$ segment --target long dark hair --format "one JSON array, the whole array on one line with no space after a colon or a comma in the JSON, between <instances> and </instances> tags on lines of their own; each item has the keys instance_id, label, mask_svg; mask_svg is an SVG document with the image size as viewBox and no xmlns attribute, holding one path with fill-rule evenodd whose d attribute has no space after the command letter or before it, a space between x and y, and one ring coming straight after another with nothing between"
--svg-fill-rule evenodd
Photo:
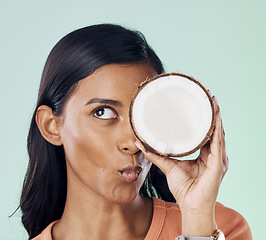
<instances>
[{"instance_id":1,"label":"long dark hair","mask_svg":"<svg viewBox=\"0 0 266 240\"><path fill-rule=\"evenodd\" d=\"M41 80L36 108L32 118L28 136L27 145L29 156L29 163L23 186L20 204L22 212L22 222L29 235L29 240L37 235L51 222L61 218L65 204L67 191L67 187L66 165L64 151L62 146L55 146L46 141L40 133L35 120L35 116L37 109L40 105L46 105L50 107L55 115L60 115L62 111L65 101L75 88L78 82L91 74L98 68L104 65L113 63L124 64L136 63L141 61L150 64L158 74L163 73L164 69L161 61L155 53L147 43L143 35L137 31L133 31L117 25L107 24L100 24L79 29L68 34L59 41L52 50L49 55L44 68ZM141 195L149 197L154 196L159 197L167 201L175 201L168 188L165 176L156 166L152 167L140 191Z\"/></svg>"}]
</instances>

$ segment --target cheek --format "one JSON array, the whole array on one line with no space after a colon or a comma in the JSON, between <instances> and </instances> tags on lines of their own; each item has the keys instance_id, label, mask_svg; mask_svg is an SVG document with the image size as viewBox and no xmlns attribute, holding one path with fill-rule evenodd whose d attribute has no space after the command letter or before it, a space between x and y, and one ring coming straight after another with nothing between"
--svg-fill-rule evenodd
<instances>
[{"instance_id":1,"label":"cheek","mask_svg":"<svg viewBox=\"0 0 266 240\"><path fill-rule=\"evenodd\" d=\"M118 150L117 141L119 132L116 127L104 128L95 126L93 123L89 124L86 120L80 121L74 120L70 123L66 121L61 134L66 157L69 184L70 183L85 187L89 192L93 192L111 201L118 202L126 202L135 198L149 171L151 163L146 160L142 153L139 157L139 161L144 168L138 181L136 184L129 185L123 182L120 176L117 172L124 164L124 155Z\"/></svg>"},{"instance_id":2,"label":"cheek","mask_svg":"<svg viewBox=\"0 0 266 240\"><path fill-rule=\"evenodd\" d=\"M68 177L78 179L86 185L94 188L101 192L106 191L106 188L111 188L111 184L114 183L114 179L118 179L116 175L118 157L113 136L113 132L110 130L104 133L92 124L89 124L85 121L70 120L65 122L61 132L61 135L65 152L68 170Z\"/></svg>"},{"instance_id":3,"label":"cheek","mask_svg":"<svg viewBox=\"0 0 266 240\"><path fill-rule=\"evenodd\" d=\"M64 141L64 146L67 165L67 169L68 179L69 183L81 186L88 190L85 191L91 191L96 193L100 195L106 195L106 191L110 191L112 183L114 182L113 179L110 179L110 176L114 177L114 174L109 173L113 170L110 166L109 158L105 151L103 151L102 145L104 144L102 140L98 138L96 142L92 134L86 134L86 131L80 132L80 134L72 134L70 130L68 133L68 139Z\"/></svg>"},{"instance_id":4,"label":"cheek","mask_svg":"<svg viewBox=\"0 0 266 240\"><path fill-rule=\"evenodd\" d=\"M96 126L94 126L85 119L80 121L70 121L78 124L70 124L66 122L61 135L66 156L72 163L76 162L85 165L89 163L91 165L95 165L99 167L108 167L108 162L106 158L111 158L110 153L112 154L115 147L112 131L108 131L103 132Z\"/></svg>"}]
</instances>

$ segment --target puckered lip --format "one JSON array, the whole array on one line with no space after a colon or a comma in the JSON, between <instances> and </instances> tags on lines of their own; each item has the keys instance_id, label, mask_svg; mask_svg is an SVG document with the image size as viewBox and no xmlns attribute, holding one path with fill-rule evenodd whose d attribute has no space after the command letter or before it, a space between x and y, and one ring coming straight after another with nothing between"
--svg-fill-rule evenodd
<instances>
[{"instance_id":1,"label":"puckered lip","mask_svg":"<svg viewBox=\"0 0 266 240\"><path fill-rule=\"evenodd\" d=\"M120 170L118 170L118 172L123 180L128 183L132 183L136 181L137 181L138 177L143 169L142 166L138 165L136 166L130 165Z\"/></svg>"},{"instance_id":2,"label":"puckered lip","mask_svg":"<svg viewBox=\"0 0 266 240\"><path fill-rule=\"evenodd\" d=\"M142 166L138 165L136 166L130 165L120 170L117 171L121 173L123 172L127 172L125 171L131 172L129 171L135 172L139 174L143 169Z\"/></svg>"}]
</instances>

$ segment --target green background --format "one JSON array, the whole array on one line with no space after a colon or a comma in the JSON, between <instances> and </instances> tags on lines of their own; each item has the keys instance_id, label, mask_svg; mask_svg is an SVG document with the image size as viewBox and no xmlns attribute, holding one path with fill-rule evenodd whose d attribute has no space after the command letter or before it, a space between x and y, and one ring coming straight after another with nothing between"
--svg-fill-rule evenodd
<instances>
[{"instance_id":1,"label":"green background","mask_svg":"<svg viewBox=\"0 0 266 240\"><path fill-rule=\"evenodd\" d=\"M26 138L30 120L36 100L39 81L44 63L50 50L59 39L72 30L88 25L107 22L119 24L142 31L151 45L161 58L168 72L177 71L193 76L205 85L218 99L221 108L224 125L226 132L227 149L230 161L230 167L221 187L218 200L241 213L250 224L254 239L264 239L266 208L266 182L265 178L266 164L265 150L266 146L265 133L266 104L265 95L266 85L265 81L266 57L266 2L262 0L225 0L221 1L211 0L182 1L178 0L136 0L132 1L120 0L91 1L49 0L44 1L32 0L17 1L9 0L0 0L0 19L1 29L0 36L1 60L0 91L1 117L0 159L1 163L0 174L0 240L28 239L20 221L20 211L10 218L7 217L18 207L21 188L27 164Z\"/></svg>"}]
</instances>

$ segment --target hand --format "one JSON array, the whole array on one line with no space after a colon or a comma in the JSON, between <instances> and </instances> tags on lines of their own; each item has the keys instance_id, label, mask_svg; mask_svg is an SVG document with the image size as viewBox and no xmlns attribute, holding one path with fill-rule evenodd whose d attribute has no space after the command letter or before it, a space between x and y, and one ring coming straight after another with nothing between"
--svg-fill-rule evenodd
<instances>
[{"instance_id":1,"label":"hand","mask_svg":"<svg viewBox=\"0 0 266 240\"><path fill-rule=\"evenodd\" d=\"M194 161L189 160L187 161L180 161L162 157L156 155L145 151L143 147L137 142L137 146L143 151L146 158L161 169L166 176L170 190L180 207L182 214L182 219L187 218L191 219L187 225L189 226L194 217L202 222L204 217L208 217L208 222L212 218L213 225L215 225L214 214L214 207L221 182L228 168L228 160L225 147L225 138L220 111L216 98L213 96L215 104L215 128L211 140L201 149L199 157ZM185 226L183 222L183 231ZM216 226L211 227L215 228Z\"/></svg>"}]
</instances>

